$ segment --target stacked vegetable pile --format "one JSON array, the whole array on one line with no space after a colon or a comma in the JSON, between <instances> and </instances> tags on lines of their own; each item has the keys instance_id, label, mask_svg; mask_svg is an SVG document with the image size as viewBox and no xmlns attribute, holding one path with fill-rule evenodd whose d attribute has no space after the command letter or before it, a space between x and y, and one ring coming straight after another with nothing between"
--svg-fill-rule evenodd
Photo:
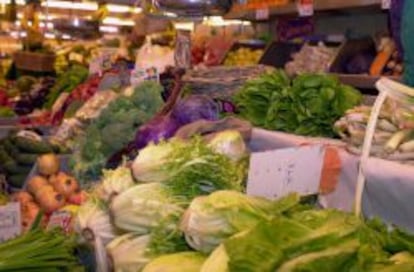
<instances>
[{"instance_id":1,"label":"stacked vegetable pile","mask_svg":"<svg viewBox=\"0 0 414 272\"><path fill-rule=\"evenodd\" d=\"M297 77L291 81L283 71L279 70L272 73L268 73L255 80L248 81L240 91L234 95L234 101L238 109L240 116L250 121L253 125L271 130L278 130L308 136L322 136L331 137L335 136L333 125L347 110L357 105L361 102L362 98L361 94L356 90L349 86L343 85L333 76L321 74L304 74Z\"/></svg>"},{"instance_id":2,"label":"stacked vegetable pile","mask_svg":"<svg viewBox=\"0 0 414 272\"><path fill-rule=\"evenodd\" d=\"M46 108L50 109L58 98L61 93L66 93L70 94L76 87L86 79L89 73L88 69L83 66L79 65L73 65L64 73L59 76L55 84L50 91L47 97L47 101L45 105Z\"/></svg>"},{"instance_id":3,"label":"stacked vegetable pile","mask_svg":"<svg viewBox=\"0 0 414 272\"><path fill-rule=\"evenodd\" d=\"M150 82L145 82L135 88L130 96L122 95L113 100L87 128L79 138L73 154L72 160L73 172L79 181L84 184L89 181L97 180L101 174L101 170L105 165L108 158L121 149L134 138L135 133L139 126L143 124L147 121L159 110L162 105L161 93L162 87L156 83Z\"/></svg>"},{"instance_id":4,"label":"stacked vegetable pile","mask_svg":"<svg viewBox=\"0 0 414 272\"><path fill-rule=\"evenodd\" d=\"M0 168L6 175L6 179L9 185L16 188L20 188L22 187L38 156L42 154L59 151L59 146L53 145L34 132L23 130L17 133L14 133L0 140Z\"/></svg>"},{"instance_id":5,"label":"stacked vegetable pile","mask_svg":"<svg viewBox=\"0 0 414 272\"><path fill-rule=\"evenodd\" d=\"M270 215L271 220L262 220L253 226L245 226L241 232L226 239L211 254L202 267L201 272L213 271L217 272L238 271L307 271L311 272L330 271L412 271L414 264L413 237L400 230L396 229L389 231L386 226L377 220L364 222L353 215L334 210L317 210L297 202L297 198L291 195L273 204L279 203L279 214ZM232 222L244 223L242 219L236 219Z\"/></svg>"},{"instance_id":6,"label":"stacked vegetable pile","mask_svg":"<svg viewBox=\"0 0 414 272\"><path fill-rule=\"evenodd\" d=\"M95 197L81 207L78 214L76 228L85 240L95 246L98 256L103 256L102 251L105 247L110 256L115 271L140 271L150 260L159 255L184 251L188 251L189 247L185 241L184 234L179 225L186 208L194 197L205 195L218 190L231 190L240 191L246 176L246 151L243 139L238 132L229 131L224 134L217 134L208 145L198 137L187 142L176 139L156 145L151 144L142 150L132 165L132 171L125 166L121 166L114 170L105 170L102 181L94 190ZM106 258L101 258L97 263L104 264ZM136 183L132 175L139 181Z\"/></svg>"},{"instance_id":7,"label":"stacked vegetable pile","mask_svg":"<svg viewBox=\"0 0 414 272\"><path fill-rule=\"evenodd\" d=\"M234 51L231 51L228 53L224 62L224 65L229 66L246 66L258 64L265 50L261 49L253 49L246 47L242 47Z\"/></svg>"},{"instance_id":8,"label":"stacked vegetable pile","mask_svg":"<svg viewBox=\"0 0 414 272\"><path fill-rule=\"evenodd\" d=\"M414 122L413 124L414 111L413 107L403 103L387 100L381 110L373 138L373 143L371 149L371 154L375 156L391 160L406 161L412 161L414 158ZM347 147L350 152L358 154L361 153L367 125L372 109L368 106L360 106L347 111L343 117L335 123L335 128L343 140L348 143Z\"/></svg>"},{"instance_id":9,"label":"stacked vegetable pile","mask_svg":"<svg viewBox=\"0 0 414 272\"><path fill-rule=\"evenodd\" d=\"M92 199L81 207L77 219L77 230L83 239L95 246L100 271L108 271L105 253L109 255L112 271L138 271L151 272L164 270L186 272L277 271L411 271L414 267L414 237L398 229L388 230L386 226L376 220L366 222L350 214L334 210L317 210L312 205L302 202L298 195L293 194L276 201L244 195L243 190L245 147L240 137L233 137L235 132L225 131L207 144L196 138L184 143L175 139L144 148L132 165L132 172L124 165L115 170L106 170L102 182L95 190L96 199Z\"/></svg>"},{"instance_id":10,"label":"stacked vegetable pile","mask_svg":"<svg viewBox=\"0 0 414 272\"><path fill-rule=\"evenodd\" d=\"M51 153L42 155L37 158L36 167L36 171L32 173L25 185L25 190L12 194L11 199L20 203L23 229L29 228L33 223L38 215L41 211L45 214L43 222L48 224L49 216L56 211L67 208L72 205L79 206L86 198L86 193L80 189L79 185L76 179L61 169L59 157L54 154Z\"/></svg>"}]
</instances>

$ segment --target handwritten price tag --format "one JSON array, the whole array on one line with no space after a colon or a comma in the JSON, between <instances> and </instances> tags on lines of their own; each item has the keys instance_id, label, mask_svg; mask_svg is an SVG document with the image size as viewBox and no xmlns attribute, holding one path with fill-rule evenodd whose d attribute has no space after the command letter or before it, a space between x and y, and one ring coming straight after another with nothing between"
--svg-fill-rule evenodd
<instances>
[{"instance_id":1,"label":"handwritten price tag","mask_svg":"<svg viewBox=\"0 0 414 272\"><path fill-rule=\"evenodd\" d=\"M382 0L382 9L387 10L385 9L390 9L391 7L391 0Z\"/></svg>"},{"instance_id":2,"label":"handwritten price tag","mask_svg":"<svg viewBox=\"0 0 414 272\"><path fill-rule=\"evenodd\" d=\"M264 197L272 199L277 199L295 191L302 195L309 195L318 193L320 184L321 175L324 159L325 150L323 146L317 145L294 148L289 148L271 151L254 153L251 155L248 181L247 188L247 194L251 195Z\"/></svg>"},{"instance_id":3,"label":"handwritten price tag","mask_svg":"<svg viewBox=\"0 0 414 272\"><path fill-rule=\"evenodd\" d=\"M70 212L66 211L57 211L52 214L49 220L47 227L49 229L56 228L56 227L60 228L67 233L71 232L72 220L72 215Z\"/></svg>"},{"instance_id":4,"label":"handwritten price tag","mask_svg":"<svg viewBox=\"0 0 414 272\"><path fill-rule=\"evenodd\" d=\"M8 204L4 206L0 206L0 243L7 240L15 237L21 234L22 231L21 226L21 219L20 204L16 202Z\"/></svg>"},{"instance_id":5,"label":"handwritten price tag","mask_svg":"<svg viewBox=\"0 0 414 272\"><path fill-rule=\"evenodd\" d=\"M298 0L297 4L298 12L300 16L312 16L314 13L314 5L313 0Z\"/></svg>"},{"instance_id":6,"label":"handwritten price tag","mask_svg":"<svg viewBox=\"0 0 414 272\"><path fill-rule=\"evenodd\" d=\"M256 20L265 20L269 19L269 8L260 8L262 9L257 9L256 12Z\"/></svg>"}]
</instances>

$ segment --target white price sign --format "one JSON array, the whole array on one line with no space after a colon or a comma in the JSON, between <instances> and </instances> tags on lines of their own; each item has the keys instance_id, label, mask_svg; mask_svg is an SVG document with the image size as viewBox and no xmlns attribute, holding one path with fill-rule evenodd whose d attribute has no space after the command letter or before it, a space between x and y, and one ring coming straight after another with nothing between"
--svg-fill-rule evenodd
<instances>
[{"instance_id":1,"label":"white price sign","mask_svg":"<svg viewBox=\"0 0 414 272\"><path fill-rule=\"evenodd\" d=\"M321 176L324 162L325 148L321 145L306 146L254 153L251 155L247 188L247 194L251 195L264 197L272 199L277 199L295 191L302 195L306 195L315 194L319 192Z\"/></svg>"},{"instance_id":2,"label":"white price sign","mask_svg":"<svg viewBox=\"0 0 414 272\"><path fill-rule=\"evenodd\" d=\"M261 9L257 9L256 12L256 20L265 20L269 19L269 9L267 8L263 8Z\"/></svg>"},{"instance_id":3,"label":"white price sign","mask_svg":"<svg viewBox=\"0 0 414 272\"><path fill-rule=\"evenodd\" d=\"M297 5L297 7L299 15L304 17L308 16L312 16L314 13L314 1L312 0L298 0Z\"/></svg>"},{"instance_id":4,"label":"white price sign","mask_svg":"<svg viewBox=\"0 0 414 272\"><path fill-rule=\"evenodd\" d=\"M382 9L390 9L391 7L391 0L382 0Z\"/></svg>"},{"instance_id":5,"label":"white price sign","mask_svg":"<svg viewBox=\"0 0 414 272\"><path fill-rule=\"evenodd\" d=\"M21 216L20 205L18 202L8 203L8 204L4 206L0 206L0 243L15 237L21 234L22 230L21 225Z\"/></svg>"}]
</instances>

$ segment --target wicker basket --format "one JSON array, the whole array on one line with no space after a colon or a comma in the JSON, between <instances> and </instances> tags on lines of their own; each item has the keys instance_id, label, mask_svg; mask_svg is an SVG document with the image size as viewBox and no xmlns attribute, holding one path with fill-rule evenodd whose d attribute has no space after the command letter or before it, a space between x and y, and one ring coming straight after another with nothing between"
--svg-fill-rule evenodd
<instances>
[{"instance_id":1,"label":"wicker basket","mask_svg":"<svg viewBox=\"0 0 414 272\"><path fill-rule=\"evenodd\" d=\"M36 53L30 52L25 52L21 51L14 54L14 60L17 68L23 70L39 72L49 72L54 71L55 55L51 54Z\"/></svg>"}]
</instances>

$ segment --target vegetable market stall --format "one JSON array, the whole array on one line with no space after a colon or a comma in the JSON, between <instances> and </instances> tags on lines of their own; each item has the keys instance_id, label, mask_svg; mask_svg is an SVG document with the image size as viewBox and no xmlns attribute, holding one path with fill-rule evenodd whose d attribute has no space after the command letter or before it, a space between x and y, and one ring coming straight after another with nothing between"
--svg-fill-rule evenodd
<instances>
[{"instance_id":1,"label":"vegetable market stall","mask_svg":"<svg viewBox=\"0 0 414 272\"><path fill-rule=\"evenodd\" d=\"M412 166L386 160L375 158L369 158L364 169L367 181L364 193L363 202L363 211L366 217L378 216L390 223L397 225L414 232L414 222L410 219L414 217L414 213L411 208L414 204L414 200L411 193L414 192L414 169ZM320 201L323 207L328 208L336 208L347 211L353 211L354 199L359 162L359 157L351 154L346 151L343 143L339 141L329 139L304 137L280 132L276 132L255 128L252 133L250 144L250 148L255 152L292 147L297 147L306 144L315 144L320 143L336 147L341 161L341 170L338 184L336 190L329 194L320 197Z\"/></svg>"}]
</instances>

